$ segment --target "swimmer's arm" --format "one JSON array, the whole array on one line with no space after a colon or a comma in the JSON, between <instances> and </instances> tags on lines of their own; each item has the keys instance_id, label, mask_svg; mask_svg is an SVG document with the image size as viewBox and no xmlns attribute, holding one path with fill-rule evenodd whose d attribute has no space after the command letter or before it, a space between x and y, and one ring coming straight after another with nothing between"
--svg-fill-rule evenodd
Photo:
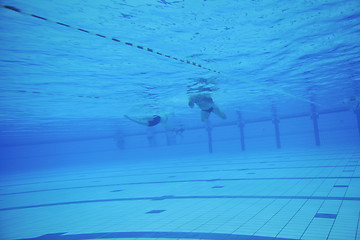
<instances>
[{"instance_id":1,"label":"swimmer's arm","mask_svg":"<svg viewBox=\"0 0 360 240\"><path fill-rule=\"evenodd\" d=\"M188 104L190 108L193 108L194 106L194 101L192 97L191 99L190 97L189 102Z\"/></svg>"},{"instance_id":2,"label":"swimmer's arm","mask_svg":"<svg viewBox=\"0 0 360 240\"><path fill-rule=\"evenodd\" d=\"M142 125L148 126L148 122L147 121L145 122L146 121L141 121L130 117L126 115L124 115L124 117L132 121Z\"/></svg>"}]
</instances>

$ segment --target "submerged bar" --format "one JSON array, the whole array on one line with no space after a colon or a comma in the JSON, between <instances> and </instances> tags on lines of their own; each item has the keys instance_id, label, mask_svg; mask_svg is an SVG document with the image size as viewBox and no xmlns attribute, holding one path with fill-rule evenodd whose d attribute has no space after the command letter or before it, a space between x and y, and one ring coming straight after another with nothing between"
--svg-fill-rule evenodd
<instances>
[{"instance_id":1,"label":"submerged bar","mask_svg":"<svg viewBox=\"0 0 360 240\"><path fill-rule=\"evenodd\" d=\"M208 136L208 149L210 154L214 153L213 152L212 141L212 129L209 122L208 120L206 130L207 130Z\"/></svg>"},{"instance_id":2,"label":"submerged bar","mask_svg":"<svg viewBox=\"0 0 360 240\"><path fill-rule=\"evenodd\" d=\"M277 115L277 112L275 107L272 108L273 114L273 121L272 121L274 125L275 130L276 144L277 148L280 149L281 147L280 134L279 127L279 123L280 121Z\"/></svg>"},{"instance_id":3,"label":"submerged bar","mask_svg":"<svg viewBox=\"0 0 360 240\"><path fill-rule=\"evenodd\" d=\"M315 142L317 146L320 146L320 139L319 132L318 121L319 115L316 110L316 107L313 103L312 105L312 111L311 118L313 122L314 134L315 138Z\"/></svg>"},{"instance_id":4,"label":"submerged bar","mask_svg":"<svg viewBox=\"0 0 360 240\"><path fill-rule=\"evenodd\" d=\"M360 135L360 110L356 111L355 112L357 118L357 122L359 137Z\"/></svg>"},{"instance_id":5,"label":"submerged bar","mask_svg":"<svg viewBox=\"0 0 360 240\"><path fill-rule=\"evenodd\" d=\"M244 151L245 151L245 143L244 132L244 128L245 124L242 118L242 116L241 112L237 112L238 116L238 125L240 129L240 134L241 146L241 150Z\"/></svg>"},{"instance_id":6,"label":"submerged bar","mask_svg":"<svg viewBox=\"0 0 360 240\"><path fill-rule=\"evenodd\" d=\"M279 126L279 121L280 123L279 118L278 120L277 118L273 120L274 125L275 129L276 143L277 148L280 149L281 147L280 135Z\"/></svg>"}]
</instances>

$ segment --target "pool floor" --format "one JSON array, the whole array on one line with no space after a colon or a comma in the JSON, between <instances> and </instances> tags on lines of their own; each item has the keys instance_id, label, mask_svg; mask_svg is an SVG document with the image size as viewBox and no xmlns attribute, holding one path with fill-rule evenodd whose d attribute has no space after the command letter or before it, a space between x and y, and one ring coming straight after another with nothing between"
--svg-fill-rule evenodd
<instances>
[{"instance_id":1,"label":"pool floor","mask_svg":"<svg viewBox=\"0 0 360 240\"><path fill-rule=\"evenodd\" d=\"M10 175L3 177L0 188L0 209L1 239L38 239L44 240L69 239L73 240L92 239L196 239L230 240L306 239L325 239L360 239L359 215L360 211L360 173L359 169L360 147L343 147L269 152L203 156L157 160L151 158L120 160L117 164L67 168Z\"/></svg>"}]
</instances>

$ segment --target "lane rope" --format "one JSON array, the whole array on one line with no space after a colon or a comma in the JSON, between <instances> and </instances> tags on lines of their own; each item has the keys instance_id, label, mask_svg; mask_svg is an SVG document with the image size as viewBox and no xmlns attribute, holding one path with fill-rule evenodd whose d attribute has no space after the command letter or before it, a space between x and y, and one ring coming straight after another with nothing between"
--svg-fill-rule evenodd
<instances>
[{"instance_id":1,"label":"lane rope","mask_svg":"<svg viewBox=\"0 0 360 240\"><path fill-rule=\"evenodd\" d=\"M124 45L142 50L157 55L170 59L183 63L197 67L202 69L221 74L222 72L203 66L200 64L184 59L183 59L159 52L147 47L135 44L112 37L106 36L102 34L97 33L81 28L75 27L71 25L61 22L52 20L38 15L25 12L20 9L13 6L5 5L0 5L4 8L25 15L33 17L38 19L57 24L61 26L73 29L85 33L105 39L113 41ZM271 88L270 90L298 100L320 106L322 105L302 97L300 97L289 93L281 89L277 89ZM263 86L259 84L253 82L249 80L241 80L246 82L257 86L261 86L265 89L270 89L266 86ZM95 96L79 96L77 97L94 98L100 98ZM28 91L31 93L36 93L34 92Z\"/></svg>"},{"instance_id":2,"label":"lane rope","mask_svg":"<svg viewBox=\"0 0 360 240\"><path fill-rule=\"evenodd\" d=\"M127 46L132 47L158 55L167 58L172 59L179 62L187 64L206 70L217 73L221 73L219 71L203 66L202 65L195 62L165 54L144 46L139 45L131 43L126 41L120 40L117 38L106 36L102 34L96 33L93 32L82 28L75 27L71 25L56 21L40 16L22 11L21 9L12 6L6 5L2 5L3 8L10 10L29 16L42 20L60 25L61 26L73 29L85 33L105 39L113 41Z\"/></svg>"}]
</instances>

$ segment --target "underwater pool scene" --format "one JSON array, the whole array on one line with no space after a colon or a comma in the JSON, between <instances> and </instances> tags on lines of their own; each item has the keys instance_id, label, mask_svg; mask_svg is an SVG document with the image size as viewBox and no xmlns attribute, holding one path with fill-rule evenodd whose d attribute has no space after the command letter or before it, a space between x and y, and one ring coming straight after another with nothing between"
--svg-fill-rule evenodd
<instances>
[{"instance_id":1,"label":"underwater pool scene","mask_svg":"<svg viewBox=\"0 0 360 240\"><path fill-rule=\"evenodd\" d=\"M62 0L0 0L0 240L93 240L97 239L152 240L296 240L360 240L360 0L299 0L291 1L257 0L106 0L97 1Z\"/></svg>"}]
</instances>

